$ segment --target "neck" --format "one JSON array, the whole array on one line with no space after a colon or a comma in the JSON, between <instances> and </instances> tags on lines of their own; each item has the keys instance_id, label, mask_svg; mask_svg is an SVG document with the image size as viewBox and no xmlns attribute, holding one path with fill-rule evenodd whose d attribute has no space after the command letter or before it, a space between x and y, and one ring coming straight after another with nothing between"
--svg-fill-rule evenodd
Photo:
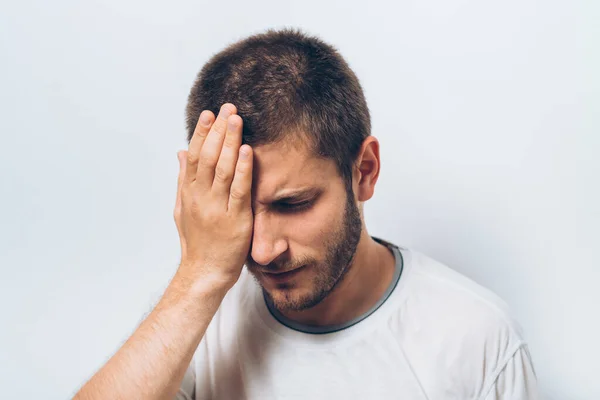
<instances>
[{"instance_id":1,"label":"neck","mask_svg":"<svg viewBox=\"0 0 600 400\"><path fill-rule=\"evenodd\" d=\"M393 279L395 262L393 253L385 246L380 244L371 238L367 232L363 229L353 261L342 279L322 302L309 309L300 311L287 311L282 314L286 317L302 324L317 326L326 326L343 324L367 312L381 298Z\"/></svg>"}]
</instances>

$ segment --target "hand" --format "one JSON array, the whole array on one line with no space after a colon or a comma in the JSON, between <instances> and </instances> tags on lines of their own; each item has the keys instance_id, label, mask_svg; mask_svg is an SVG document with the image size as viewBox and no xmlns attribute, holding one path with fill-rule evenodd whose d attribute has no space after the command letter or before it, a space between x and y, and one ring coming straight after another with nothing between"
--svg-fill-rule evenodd
<instances>
[{"instance_id":1,"label":"hand","mask_svg":"<svg viewBox=\"0 0 600 400\"><path fill-rule=\"evenodd\" d=\"M238 279L249 251L253 226L253 216L251 206L252 163L252 148L247 145L241 146L243 122L234 105L228 103L223 105L216 120L213 113L207 110L202 112L187 151L178 152L180 168L174 217L180 237L182 254L180 267L178 273L193 282L204 278L223 283L230 288Z\"/></svg>"}]
</instances>

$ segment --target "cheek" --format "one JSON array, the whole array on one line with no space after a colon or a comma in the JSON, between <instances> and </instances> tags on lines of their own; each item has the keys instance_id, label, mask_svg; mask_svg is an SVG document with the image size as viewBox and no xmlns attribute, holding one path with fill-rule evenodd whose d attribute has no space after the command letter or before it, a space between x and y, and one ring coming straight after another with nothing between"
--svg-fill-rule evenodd
<instances>
[{"instance_id":1,"label":"cheek","mask_svg":"<svg viewBox=\"0 0 600 400\"><path fill-rule=\"evenodd\" d=\"M339 207L327 207L326 204L319 204L306 212L289 216L285 222L286 231L291 246L295 245L310 251L319 251L325 248L326 243L330 240L333 234L337 231L341 221L341 212Z\"/></svg>"}]
</instances>

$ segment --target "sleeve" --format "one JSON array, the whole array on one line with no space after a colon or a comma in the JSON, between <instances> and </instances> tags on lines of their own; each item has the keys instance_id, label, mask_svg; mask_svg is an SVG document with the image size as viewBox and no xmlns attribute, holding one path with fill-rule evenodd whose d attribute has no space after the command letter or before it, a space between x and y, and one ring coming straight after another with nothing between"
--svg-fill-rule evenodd
<instances>
[{"instance_id":1,"label":"sleeve","mask_svg":"<svg viewBox=\"0 0 600 400\"><path fill-rule=\"evenodd\" d=\"M195 361L195 356L191 362L186 371L175 398L175 400L194 400L195 396L195 367L194 369Z\"/></svg>"},{"instance_id":2,"label":"sleeve","mask_svg":"<svg viewBox=\"0 0 600 400\"><path fill-rule=\"evenodd\" d=\"M500 371L490 387L484 394L483 400L534 400L539 398L536 374L527 345L523 344L512 356Z\"/></svg>"}]
</instances>

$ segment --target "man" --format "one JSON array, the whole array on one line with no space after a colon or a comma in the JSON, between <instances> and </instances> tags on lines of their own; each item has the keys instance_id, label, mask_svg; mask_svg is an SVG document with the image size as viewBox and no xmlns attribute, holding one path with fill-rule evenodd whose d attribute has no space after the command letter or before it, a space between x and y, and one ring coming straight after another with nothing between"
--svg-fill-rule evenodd
<instances>
[{"instance_id":1,"label":"man","mask_svg":"<svg viewBox=\"0 0 600 400\"><path fill-rule=\"evenodd\" d=\"M178 153L180 167L175 214L182 249L181 264L159 303L124 345L76 395L77 399L531 399L537 397L535 372L518 324L511 317L504 302L487 290L423 254L368 235L363 218L363 203L372 197L380 170L379 143L370 133L370 116L359 81L335 48L293 29L256 34L221 51L204 66L189 95L187 111L189 149Z\"/></svg>"}]
</instances>

